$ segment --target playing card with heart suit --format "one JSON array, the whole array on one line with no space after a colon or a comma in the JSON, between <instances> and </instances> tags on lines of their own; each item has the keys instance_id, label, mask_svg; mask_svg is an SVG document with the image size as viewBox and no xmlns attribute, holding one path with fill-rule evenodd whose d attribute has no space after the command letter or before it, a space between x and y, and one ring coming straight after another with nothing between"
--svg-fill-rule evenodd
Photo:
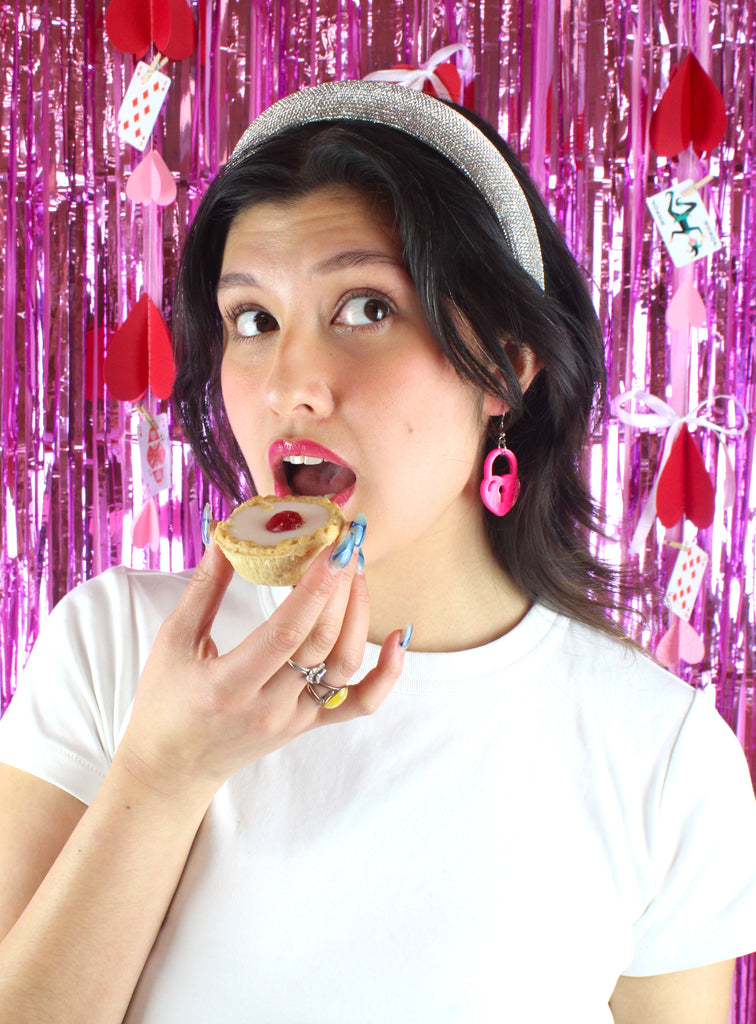
<instances>
[{"instance_id":1,"label":"playing card with heart suit","mask_svg":"<svg viewBox=\"0 0 756 1024\"><path fill-rule=\"evenodd\" d=\"M689 621L708 563L708 555L694 543L680 549L664 599L665 605L676 615L685 621Z\"/></svg>"},{"instance_id":2,"label":"playing card with heart suit","mask_svg":"<svg viewBox=\"0 0 756 1024\"><path fill-rule=\"evenodd\" d=\"M145 149L161 107L170 85L170 78L156 69L151 71L149 65L139 61L120 108L117 120L117 130L119 138L141 151Z\"/></svg>"},{"instance_id":3,"label":"playing card with heart suit","mask_svg":"<svg viewBox=\"0 0 756 1024\"><path fill-rule=\"evenodd\" d=\"M151 423L145 419L141 420L138 427L138 439L141 458L142 475L150 494L153 495L172 486L171 448L168 433L167 414L158 414Z\"/></svg>"}]
</instances>

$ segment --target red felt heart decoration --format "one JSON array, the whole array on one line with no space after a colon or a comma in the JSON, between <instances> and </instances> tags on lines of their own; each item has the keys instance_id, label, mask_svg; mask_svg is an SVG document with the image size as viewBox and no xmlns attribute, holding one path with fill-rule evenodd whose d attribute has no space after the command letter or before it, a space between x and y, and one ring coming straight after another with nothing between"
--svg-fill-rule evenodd
<instances>
[{"instance_id":1,"label":"red felt heart decoration","mask_svg":"<svg viewBox=\"0 0 756 1024\"><path fill-rule=\"evenodd\" d=\"M675 525L684 515L699 528L708 527L713 520L715 503L715 491L704 464L702 455L684 424L673 444L671 452L661 471L657 485L656 498L657 515L662 524L668 528Z\"/></svg>"},{"instance_id":2,"label":"red felt heart decoration","mask_svg":"<svg viewBox=\"0 0 756 1024\"><path fill-rule=\"evenodd\" d=\"M448 92L449 98L442 94L443 99L450 98L454 103L459 103L462 96L461 80L457 67L451 62L445 62L436 66L430 73L436 76ZM421 92L438 98L437 91L432 81L424 79ZM412 65L401 63L391 66L396 70L417 71L418 69Z\"/></svg>"},{"instance_id":3,"label":"red felt heart decoration","mask_svg":"<svg viewBox=\"0 0 756 1024\"><path fill-rule=\"evenodd\" d=\"M187 57L194 51L197 41L197 28L186 0L111 0L105 15L106 32L113 46L138 58L144 55L153 41L161 54L173 60L180 60Z\"/></svg>"},{"instance_id":4,"label":"red felt heart decoration","mask_svg":"<svg viewBox=\"0 0 756 1024\"><path fill-rule=\"evenodd\" d=\"M149 385L157 399L169 398L175 376L175 367L170 334L160 313L147 295L143 295L131 311L123 325L118 329L109 345L105 361L105 381L111 395L120 401L134 401L141 397Z\"/></svg>"},{"instance_id":5,"label":"red felt heart decoration","mask_svg":"<svg viewBox=\"0 0 756 1024\"><path fill-rule=\"evenodd\" d=\"M723 140L726 129L726 119L724 99L711 78L702 67L693 54L689 53L678 67L653 114L649 126L649 140L652 147L659 155L671 157L686 149L691 142L696 153L709 152Z\"/></svg>"},{"instance_id":6,"label":"red felt heart decoration","mask_svg":"<svg viewBox=\"0 0 756 1024\"><path fill-rule=\"evenodd\" d=\"M453 102L459 104L463 98L462 93L461 79L457 68L452 62L445 62L435 67L433 72L447 90L450 98ZM436 95L436 91L430 83L426 82L423 91Z\"/></svg>"}]
</instances>

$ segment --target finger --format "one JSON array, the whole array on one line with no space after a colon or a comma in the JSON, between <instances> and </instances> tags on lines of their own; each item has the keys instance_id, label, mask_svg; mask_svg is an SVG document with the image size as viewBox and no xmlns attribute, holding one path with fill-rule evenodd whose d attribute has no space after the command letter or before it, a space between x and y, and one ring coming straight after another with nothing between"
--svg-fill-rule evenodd
<instances>
[{"instance_id":1,"label":"finger","mask_svg":"<svg viewBox=\"0 0 756 1024\"><path fill-rule=\"evenodd\" d=\"M343 605L337 609L338 614L333 623L320 623L313 631L303 649L309 649L310 663L315 664L325 660L329 674L328 685L340 686L347 685L361 668L368 634L370 610L368 589L364 574L355 571ZM308 648L309 642L318 637L320 628L330 630L325 640L328 647L324 650L316 647ZM293 660L306 664L296 656ZM304 657L309 656L301 652L296 652Z\"/></svg>"},{"instance_id":2,"label":"finger","mask_svg":"<svg viewBox=\"0 0 756 1024\"><path fill-rule=\"evenodd\" d=\"M253 632L232 651L222 657L231 669L248 673L250 665L254 665L256 675L262 679L270 679L301 647L317 622L327 603L340 586L347 586L354 572L355 562L354 557L344 566L331 561L333 546L319 554L306 571L301 580L265 623Z\"/></svg>"},{"instance_id":3,"label":"finger","mask_svg":"<svg viewBox=\"0 0 756 1024\"><path fill-rule=\"evenodd\" d=\"M360 668L369 625L369 601L364 576L356 572L357 552L352 555L352 563L342 575L336 588L303 643L292 656L291 660L302 666L309 667L326 661L330 672L339 679L334 680L339 683L352 677Z\"/></svg>"},{"instance_id":4,"label":"finger","mask_svg":"<svg viewBox=\"0 0 756 1024\"><path fill-rule=\"evenodd\" d=\"M393 631L386 639L381 648L376 666L358 684L349 686L346 699L340 706L332 709L320 708L312 725L348 721L358 716L373 714L377 710L392 690L401 674L404 663L406 644L409 638L407 629ZM302 703L308 702L315 703L309 693L305 690L300 699Z\"/></svg>"},{"instance_id":5,"label":"finger","mask_svg":"<svg viewBox=\"0 0 756 1024\"><path fill-rule=\"evenodd\" d=\"M193 650L209 637L211 628L233 574L233 568L215 543L211 543L206 549L174 611L165 624L166 629L176 642L180 643Z\"/></svg>"}]
</instances>

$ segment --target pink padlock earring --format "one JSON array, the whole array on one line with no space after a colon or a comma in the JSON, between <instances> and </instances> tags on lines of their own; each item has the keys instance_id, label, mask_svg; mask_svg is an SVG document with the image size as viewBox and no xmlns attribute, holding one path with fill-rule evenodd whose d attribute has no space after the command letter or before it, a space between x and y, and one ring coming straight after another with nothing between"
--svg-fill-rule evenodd
<instances>
[{"instance_id":1,"label":"pink padlock earring","mask_svg":"<svg viewBox=\"0 0 756 1024\"><path fill-rule=\"evenodd\" d=\"M480 488L481 499L489 510L499 517L506 515L516 502L520 488L517 461L513 452L507 448L505 434L502 426L496 447L488 455L484 464L484 473ZM499 456L505 458L509 464L509 473L504 476L493 474L493 464Z\"/></svg>"}]
</instances>

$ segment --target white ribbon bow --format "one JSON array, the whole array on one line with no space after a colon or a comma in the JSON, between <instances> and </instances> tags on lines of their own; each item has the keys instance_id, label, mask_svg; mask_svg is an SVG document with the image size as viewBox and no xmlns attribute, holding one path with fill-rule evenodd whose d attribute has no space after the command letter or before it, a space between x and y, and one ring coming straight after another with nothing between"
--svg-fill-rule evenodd
<instances>
[{"instance_id":1,"label":"white ribbon bow","mask_svg":"<svg viewBox=\"0 0 756 1024\"><path fill-rule=\"evenodd\" d=\"M406 69L400 68L375 71L364 76L364 80L385 81L401 85L421 91L427 81L432 85L438 97L462 105L465 87L473 78L473 57L468 47L463 44L453 44L444 47L430 56L428 60L418 68ZM460 76L460 96L452 96L446 86L434 72L438 66L449 61L456 54L461 54L461 65L456 65Z\"/></svg>"},{"instance_id":2,"label":"white ribbon bow","mask_svg":"<svg viewBox=\"0 0 756 1024\"><path fill-rule=\"evenodd\" d=\"M664 401L642 390L632 390L617 396L612 402L612 411L622 423L641 429L652 431L667 430L666 436L655 479L635 530L630 546L630 554L639 554L643 551L646 538L657 513L656 496L659 479L676 439L684 425L708 429L717 435L725 460L724 508L733 505L735 494L735 481L734 470L727 451L726 438L744 435L748 427L748 417L742 404L732 395L724 395L702 402L692 411L684 416L679 416L675 410ZM742 421L740 427L723 427L702 414L704 409L715 404L730 401L735 404ZM654 411L646 413L633 411L633 403L640 403Z\"/></svg>"}]
</instances>

